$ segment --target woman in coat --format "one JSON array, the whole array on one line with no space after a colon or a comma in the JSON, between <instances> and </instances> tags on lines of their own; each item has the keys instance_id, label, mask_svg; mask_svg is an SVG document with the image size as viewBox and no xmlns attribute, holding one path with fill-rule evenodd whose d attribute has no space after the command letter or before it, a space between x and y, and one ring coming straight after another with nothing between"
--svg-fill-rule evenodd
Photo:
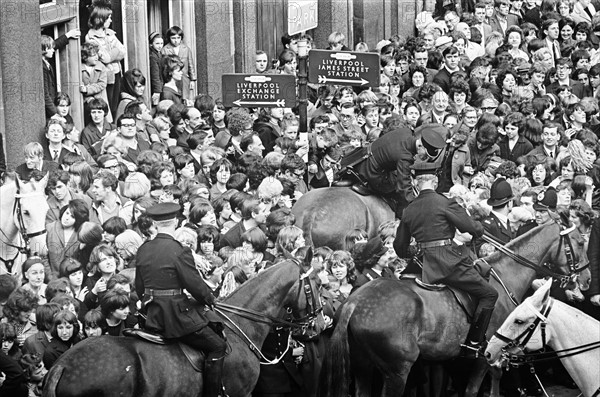
<instances>
[{"instance_id":1,"label":"woman in coat","mask_svg":"<svg viewBox=\"0 0 600 397\"><path fill-rule=\"evenodd\" d=\"M80 199L75 199L70 201L66 206L62 207L59 213L59 220L49 224L47 230L47 236L48 258L52 274L59 275L60 265L66 257L76 257L79 251L78 231L81 225L85 222L89 220L89 210L85 202Z\"/></svg>"}]
</instances>

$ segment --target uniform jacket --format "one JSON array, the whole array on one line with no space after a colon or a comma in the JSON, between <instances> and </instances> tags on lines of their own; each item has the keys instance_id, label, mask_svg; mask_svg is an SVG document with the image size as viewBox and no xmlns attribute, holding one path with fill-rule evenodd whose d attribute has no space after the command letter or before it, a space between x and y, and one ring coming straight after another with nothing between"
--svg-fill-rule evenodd
<instances>
[{"instance_id":1,"label":"uniform jacket","mask_svg":"<svg viewBox=\"0 0 600 397\"><path fill-rule=\"evenodd\" d=\"M587 254L590 265L591 279L590 287L586 293L589 297L600 294L600 218L596 218L593 223L591 233L589 239L588 250Z\"/></svg>"},{"instance_id":2,"label":"uniform jacket","mask_svg":"<svg viewBox=\"0 0 600 397\"><path fill-rule=\"evenodd\" d=\"M47 235L46 242L47 240L48 257L51 270L56 275L58 275L61 262L67 257L76 257L79 251L78 231L74 231L71 235L68 241L64 241L64 230L59 219L47 226Z\"/></svg>"},{"instance_id":3,"label":"uniform jacket","mask_svg":"<svg viewBox=\"0 0 600 397\"><path fill-rule=\"evenodd\" d=\"M512 238L512 234L510 230L510 226L509 222L506 229L501 222L494 213L490 213L490 215L484 219L482 223L486 231L493 236L499 240L504 244L508 243Z\"/></svg>"},{"instance_id":4,"label":"uniform jacket","mask_svg":"<svg viewBox=\"0 0 600 397\"><path fill-rule=\"evenodd\" d=\"M353 291L372 280L379 278L389 278L393 280L394 276L392 272L389 268L384 268L381 275L380 275L370 268L365 268L361 274L359 275L354 283Z\"/></svg>"},{"instance_id":5,"label":"uniform jacket","mask_svg":"<svg viewBox=\"0 0 600 397\"><path fill-rule=\"evenodd\" d=\"M205 305L214 304L215 298L197 270L190 248L184 247L171 236L160 232L154 239L145 243L139 248L136 258L136 276L135 281L136 291L144 303L147 317L146 322L146 327L161 334L167 338L178 338L192 333L201 329L207 325L208 321L204 313ZM185 289L191 294L195 301L182 294L174 296L160 297L152 297L144 295L145 289L165 290L172 289Z\"/></svg>"},{"instance_id":6,"label":"uniform jacket","mask_svg":"<svg viewBox=\"0 0 600 397\"><path fill-rule=\"evenodd\" d=\"M402 220L399 226L394 243L394 248L399 257L407 257L412 235L418 243L454 238L456 228L462 232L468 232L477 238L483 234L484 229L481 223L474 221L454 199L450 199L429 189L421 192L409 206L404 209ZM472 255L467 245L458 246L454 242L450 245L424 249L423 281L430 283L435 283L453 273L455 269L459 264Z\"/></svg>"},{"instance_id":7,"label":"uniform jacket","mask_svg":"<svg viewBox=\"0 0 600 397\"><path fill-rule=\"evenodd\" d=\"M417 152L416 143L416 138L412 137L411 131L405 128L400 128L386 134L379 138L371 144L371 150L372 156L358 165L357 168L358 172L368 180L371 188L376 191L382 193L389 193L399 190L403 192L406 199L410 201L414 198L412 191L412 186L410 180L410 167L414 161L414 156Z\"/></svg>"}]
</instances>

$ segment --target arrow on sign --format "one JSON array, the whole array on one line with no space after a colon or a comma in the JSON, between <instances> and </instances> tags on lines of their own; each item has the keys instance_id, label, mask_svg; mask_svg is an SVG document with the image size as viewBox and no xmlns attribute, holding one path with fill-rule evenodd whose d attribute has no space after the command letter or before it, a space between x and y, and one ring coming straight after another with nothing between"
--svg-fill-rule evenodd
<instances>
[{"instance_id":1,"label":"arrow on sign","mask_svg":"<svg viewBox=\"0 0 600 397\"><path fill-rule=\"evenodd\" d=\"M243 101L239 100L233 101L233 104L237 106L247 105L256 106L264 106L275 105L278 107L285 107L285 99L281 99L276 101L270 102L261 102L247 101Z\"/></svg>"},{"instance_id":2,"label":"arrow on sign","mask_svg":"<svg viewBox=\"0 0 600 397\"><path fill-rule=\"evenodd\" d=\"M263 76L249 76L244 78L245 82L246 81L257 83L262 83L267 82L272 80L272 78L271 77Z\"/></svg>"},{"instance_id":3,"label":"arrow on sign","mask_svg":"<svg viewBox=\"0 0 600 397\"><path fill-rule=\"evenodd\" d=\"M368 83L368 81L363 78L359 80L336 79L326 77L326 76L319 75L318 78L318 83L323 84L328 82L337 83L344 83L349 84L360 83L360 85L364 85Z\"/></svg>"},{"instance_id":4,"label":"arrow on sign","mask_svg":"<svg viewBox=\"0 0 600 397\"><path fill-rule=\"evenodd\" d=\"M340 60L350 60L358 58L355 55L345 52L342 53L336 53L330 54L330 57L333 58Z\"/></svg>"}]
</instances>

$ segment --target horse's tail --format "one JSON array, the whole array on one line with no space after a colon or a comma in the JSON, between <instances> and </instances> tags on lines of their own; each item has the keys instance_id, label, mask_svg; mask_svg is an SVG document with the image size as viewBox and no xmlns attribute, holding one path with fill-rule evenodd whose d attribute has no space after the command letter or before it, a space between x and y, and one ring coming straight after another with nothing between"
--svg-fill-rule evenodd
<instances>
[{"instance_id":1,"label":"horse's tail","mask_svg":"<svg viewBox=\"0 0 600 397\"><path fill-rule=\"evenodd\" d=\"M63 372L65 368L59 364L55 364L50 370L45 379L42 393L42 397L57 397L56 389L61 378Z\"/></svg>"},{"instance_id":2,"label":"horse's tail","mask_svg":"<svg viewBox=\"0 0 600 397\"><path fill-rule=\"evenodd\" d=\"M348 332L348 325L356 306L355 303L346 303L341 309L342 311L334 332L331 338L327 352L321 370L317 397L345 397L349 394L350 370L350 362Z\"/></svg>"}]
</instances>

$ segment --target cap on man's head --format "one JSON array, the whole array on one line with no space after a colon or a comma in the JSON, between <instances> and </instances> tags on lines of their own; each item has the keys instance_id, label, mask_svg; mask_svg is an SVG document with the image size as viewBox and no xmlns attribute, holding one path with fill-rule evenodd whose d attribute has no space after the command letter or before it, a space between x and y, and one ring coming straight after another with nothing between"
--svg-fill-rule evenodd
<instances>
[{"instance_id":1,"label":"cap on man's head","mask_svg":"<svg viewBox=\"0 0 600 397\"><path fill-rule=\"evenodd\" d=\"M430 157L435 157L439 154L439 150L445 147L446 143L446 139L448 136L448 129L444 126L439 124L433 123L430 123L419 126L415 131L415 135L421 135L421 142L429 155Z\"/></svg>"},{"instance_id":2,"label":"cap on man's head","mask_svg":"<svg viewBox=\"0 0 600 397\"><path fill-rule=\"evenodd\" d=\"M541 211L556 210L557 204L557 195L556 190L552 187L550 187L545 191L540 192L537 197L537 202L533 204L533 209L537 211Z\"/></svg>"},{"instance_id":3,"label":"cap on man's head","mask_svg":"<svg viewBox=\"0 0 600 397\"><path fill-rule=\"evenodd\" d=\"M437 163L422 161L417 161L411 168L413 176L417 177L417 176L430 174L431 175L436 175L438 168L436 164Z\"/></svg>"},{"instance_id":4,"label":"cap on man's head","mask_svg":"<svg viewBox=\"0 0 600 397\"><path fill-rule=\"evenodd\" d=\"M173 203L160 203L153 206L147 209L146 214L151 218L156 221L162 221L166 220L175 219L181 210L180 205Z\"/></svg>"},{"instance_id":5,"label":"cap on man's head","mask_svg":"<svg viewBox=\"0 0 600 397\"><path fill-rule=\"evenodd\" d=\"M487 204L493 207L501 206L507 203L514 198L511 186L504 178L499 178L494 181L491 187L490 192L490 197L487 201Z\"/></svg>"}]
</instances>

